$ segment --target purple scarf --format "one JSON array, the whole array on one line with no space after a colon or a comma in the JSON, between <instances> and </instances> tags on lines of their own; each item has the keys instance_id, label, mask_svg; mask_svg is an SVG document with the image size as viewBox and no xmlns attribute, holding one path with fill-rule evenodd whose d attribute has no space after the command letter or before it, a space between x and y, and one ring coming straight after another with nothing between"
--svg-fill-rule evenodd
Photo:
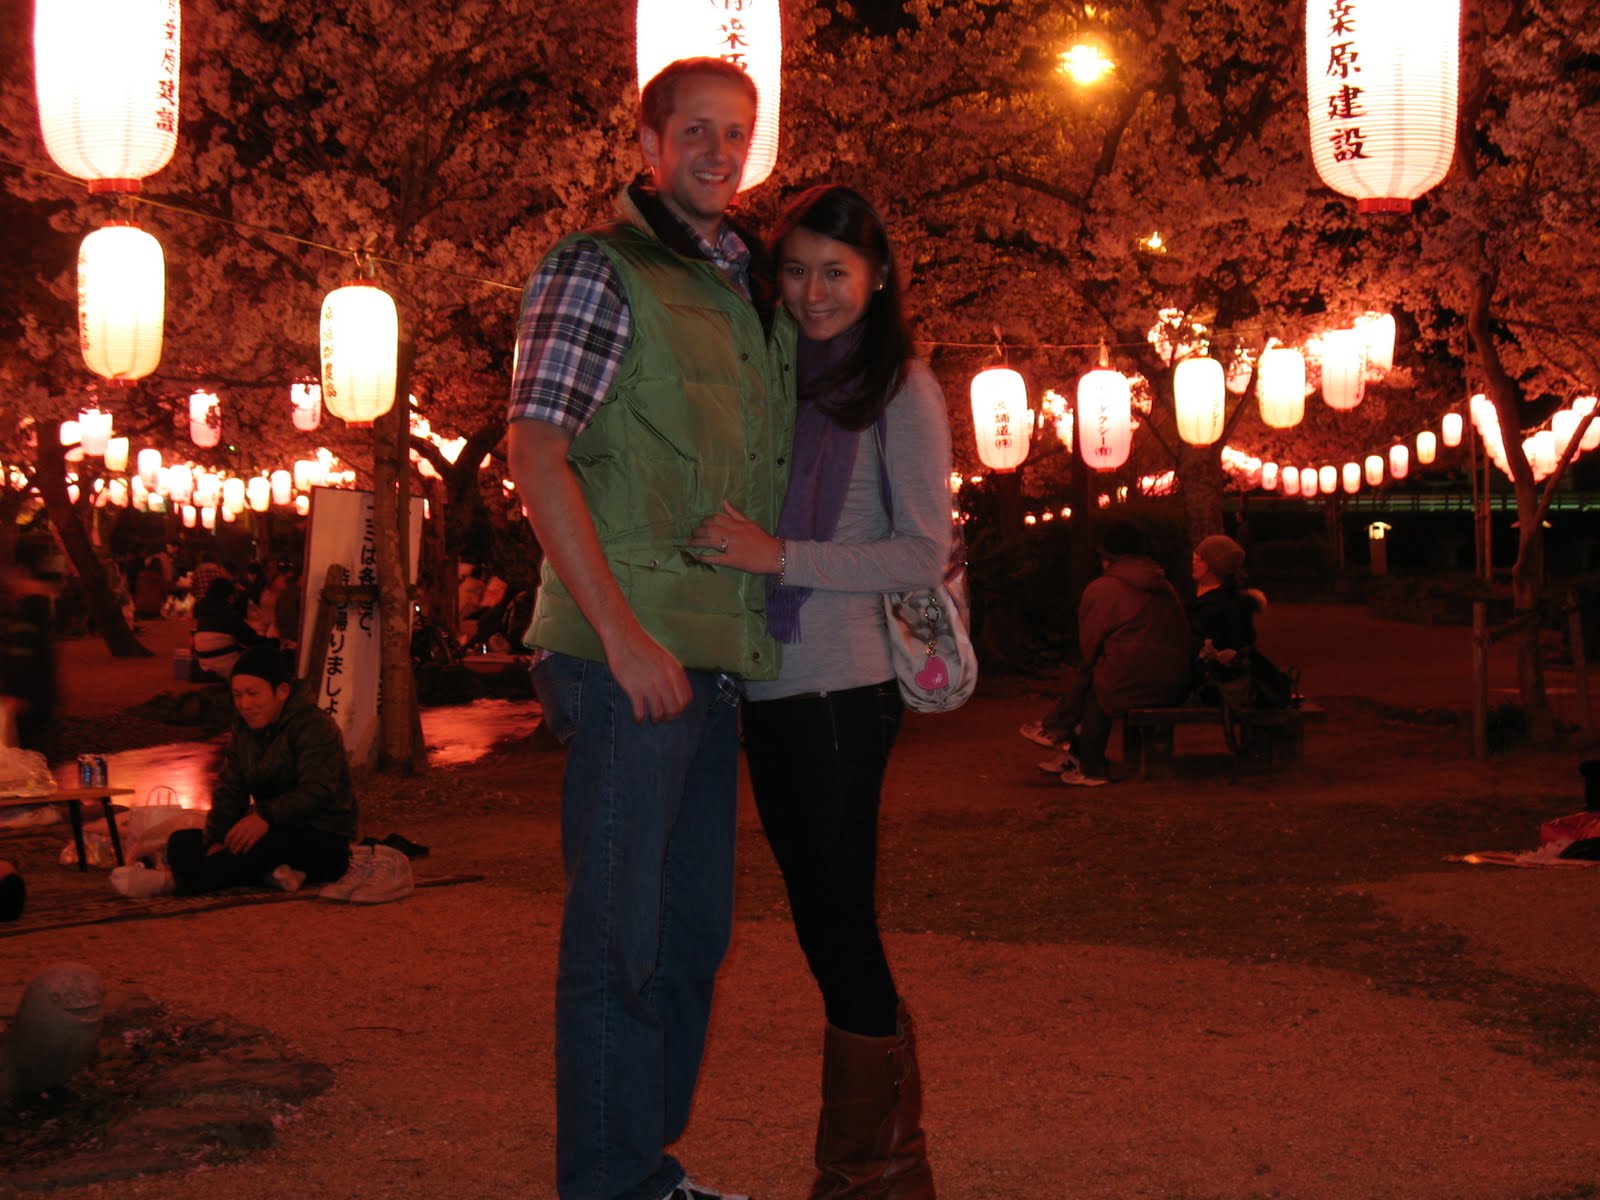
<instances>
[{"instance_id":1,"label":"purple scarf","mask_svg":"<svg viewBox=\"0 0 1600 1200\"><path fill-rule=\"evenodd\" d=\"M861 433L841 428L824 410L848 400L854 388L849 385L831 387L819 393L815 391L815 382L830 372L855 347L861 335L860 323L823 343L799 336L797 347L797 388L799 395L789 483L775 533L785 540L830 541L835 533L854 467ZM800 611L813 589L778 583L775 575L767 578L767 631L781 643L793 644L800 640Z\"/></svg>"}]
</instances>

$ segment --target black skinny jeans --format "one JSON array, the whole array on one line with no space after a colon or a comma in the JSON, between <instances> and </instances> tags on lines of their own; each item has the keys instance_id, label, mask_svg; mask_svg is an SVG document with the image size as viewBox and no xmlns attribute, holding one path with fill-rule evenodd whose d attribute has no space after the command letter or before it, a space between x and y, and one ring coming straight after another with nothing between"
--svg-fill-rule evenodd
<instances>
[{"instance_id":1,"label":"black skinny jeans","mask_svg":"<svg viewBox=\"0 0 1600 1200\"><path fill-rule=\"evenodd\" d=\"M869 1037L891 1036L896 1032L898 998L881 942L875 903L878 818L882 776L904 712L896 683L890 682L833 692L744 704L743 714L745 745L755 799L763 827L785 882L799 943L822 993L828 1023L846 1032Z\"/></svg>"},{"instance_id":2,"label":"black skinny jeans","mask_svg":"<svg viewBox=\"0 0 1600 1200\"><path fill-rule=\"evenodd\" d=\"M281 864L306 873L308 885L332 882L343 876L349 865L350 841L342 836L304 827L273 826L242 856L224 849L214 854L207 853L203 829L178 830L167 840L167 860L179 895L196 895L242 885L259 885Z\"/></svg>"}]
</instances>

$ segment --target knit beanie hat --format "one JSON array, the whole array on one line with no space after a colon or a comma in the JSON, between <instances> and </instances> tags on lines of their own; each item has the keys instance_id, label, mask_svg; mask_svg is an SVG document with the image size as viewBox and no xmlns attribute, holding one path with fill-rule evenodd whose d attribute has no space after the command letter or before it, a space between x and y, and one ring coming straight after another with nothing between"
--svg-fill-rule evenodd
<instances>
[{"instance_id":1,"label":"knit beanie hat","mask_svg":"<svg viewBox=\"0 0 1600 1200\"><path fill-rule=\"evenodd\" d=\"M275 689L280 684L289 683L289 678L282 653L275 644L251 646L239 655L230 673L230 679L243 675L262 679Z\"/></svg>"},{"instance_id":2,"label":"knit beanie hat","mask_svg":"<svg viewBox=\"0 0 1600 1200\"><path fill-rule=\"evenodd\" d=\"M1225 535L1218 534L1205 537L1196 547L1195 554L1205 562L1212 572L1221 579L1238 572L1244 563L1246 552L1235 540Z\"/></svg>"},{"instance_id":3,"label":"knit beanie hat","mask_svg":"<svg viewBox=\"0 0 1600 1200\"><path fill-rule=\"evenodd\" d=\"M1108 523L1101 532L1097 548L1109 558L1113 558L1145 553L1144 537L1139 527L1131 522L1123 520L1115 520Z\"/></svg>"}]
</instances>

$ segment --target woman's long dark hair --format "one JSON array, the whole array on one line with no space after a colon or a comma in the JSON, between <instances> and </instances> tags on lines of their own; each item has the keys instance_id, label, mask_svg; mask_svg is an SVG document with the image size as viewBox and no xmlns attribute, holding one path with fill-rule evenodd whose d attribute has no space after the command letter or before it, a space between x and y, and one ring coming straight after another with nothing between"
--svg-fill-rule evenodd
<instances>
[{"instance_id":1,"label":"woman's long dark hair","mask_svg":"<svg viewBox=\"0 0 1600 1200\"><path fill-rule=\"evenodd\" d=\"M779 219L771 239L773 255L781 267L783 241L798 227L848 245L865 255L874 272L881 273L882 287L870 293L869 303L860 323L862 333L854 349L832 370L810 384L802 400L850 387L847 401L821 406L841 428L862 431L877 421L903 380L913 347L903 313L898 272L881 217L860 193L842 185L818 185L806 190L792 202Z\"/></svg>"}]
</instances>

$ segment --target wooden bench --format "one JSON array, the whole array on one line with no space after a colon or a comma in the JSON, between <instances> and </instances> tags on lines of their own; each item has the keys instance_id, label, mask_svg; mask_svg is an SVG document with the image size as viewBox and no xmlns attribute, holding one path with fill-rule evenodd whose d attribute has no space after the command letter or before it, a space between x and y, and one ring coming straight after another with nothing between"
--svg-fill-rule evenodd
<instances>
[{"instance_id":1,"label":"wooden bench","mask_svg":"<svg viewBox=\"0 0 1600 1200\"><path fill-rule=\"evenodd\" d=\"M1299 759L1303 751L1305 725L1326 723L1327 712L1314 702L1302 701L1298 706L1286 708L1234 710L1233 716L1242 727L1241 751L1243 755L1260 758L1270 771ZM1174 728L1179 725L1208 725L1222 729L1222 710L1215 706L1184 705L1176 706L1132 709L1125 716L1126 741L1136 742L1141 779L1150 779L1152 765L1170 766L1174 756Z\"/></svg>"}]
</instances>

